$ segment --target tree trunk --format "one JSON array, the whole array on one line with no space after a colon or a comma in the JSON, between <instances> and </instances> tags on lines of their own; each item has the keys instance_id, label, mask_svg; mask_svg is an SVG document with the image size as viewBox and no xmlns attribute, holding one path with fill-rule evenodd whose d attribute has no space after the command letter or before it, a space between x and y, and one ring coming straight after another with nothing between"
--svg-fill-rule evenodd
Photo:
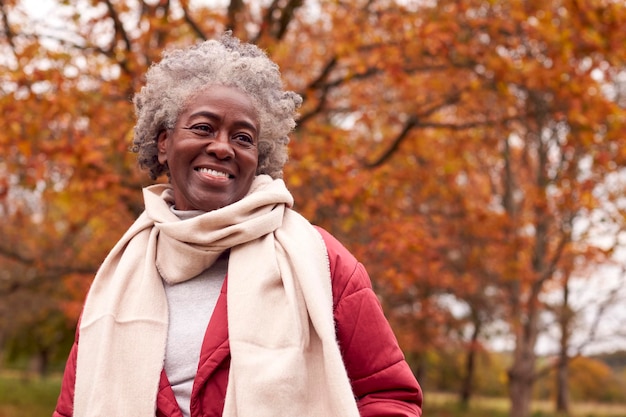
<instances>
[{"instance_id":1,"label":"tree trunk","mask_svg":"<svg viewBox=\"0 0 626 417\"><path fill-rule=\"evenodd\" d=\"M32 362L32 369L39 377L45 378L48 374L50 362L50 356L48 348L41 348L33 359Z\"/></svg>"},{"instance_id":2,"label":"tree trunk","mask_svg":"<svg viewBox=\"0 0 626 417\"><path fill-rule=\"evenodd\" d=\"M533 354L515 359L515 362L509 371L509 393L511 408L509 415L511 417L528 417L530 414L530 406L532 398L532 392L534 380L534 366L535 358Z\"/></svg>"},{"instance_id":3,"label":"tree trunk","mask_svg":"<svg viewBox=\"0 0 626 417\"><path fill-rule=\"evenodd\" d=\"M538 325L537 327L538 313L536 307L536 302L531 302L529 306L525 322L521 323L516 331L516 340L513 363L508 373L509 381L509 395L511 404L510 417L528 417L530 414L530 408L535 377L535 368L536 356L534 351L538 333Z\"/></svg>"},{"instance_id":4,"label":"tree trunk","mask_svg":"<svg viewBox=\"0 0 626 417\"><path fill-rule=\"evenodd\" d=\"M569 292L568 279L566 278L563 287L563 301L561 306L560 319L561 335L560 344L559 359L556 372L556 409L557 413L561 413L569 415L569 400L568 381L569 359L568 350L570 334L570 324L572 316L569 306Z\"/></svg>"},{"instance_id":5,"label":"tree trunk","mask_svg":"<svg viewBox=\"0 0 626 417\"><path fill-rule=\"evenodd\" d=\"M565 352L564 356L562 351L561 353L556 375L557 381L556 406L556 410L558 414L562 414L569 415L569 400L568 379L569 358Z\"/></svg>"},{"instance_id":6,"label":"tree trunk","mask_svg":"<svg viewBox=\"0 0 626 417\"><path fill-rule=\"evenodd\" d=\"M465 367L465 374L462 383L460 395L460 402L464 410L468 408L472 392L476 358L478 338L480 333L481 327L480 320L474 320L474 327L469 346L466 353L467 353Z\"/></svg>"}]
</instances>

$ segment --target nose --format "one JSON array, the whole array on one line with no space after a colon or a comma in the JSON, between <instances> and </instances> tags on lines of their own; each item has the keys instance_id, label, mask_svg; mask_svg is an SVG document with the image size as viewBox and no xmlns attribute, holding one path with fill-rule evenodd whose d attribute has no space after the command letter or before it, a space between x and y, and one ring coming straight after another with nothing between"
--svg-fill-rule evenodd
<instances>
[{"instance_id":1,"label":"nose","mask_svg":"<svg viewBox=\"0 0 626 417\"><path fill-rule=\"evenodd\" d=\"M234 158L234 151L229 137L227 133L223 131L219 131L214 138L208 141L205 149L208 154L213 155L217 158L222 160Z\"/></svg>"}]
</instances>

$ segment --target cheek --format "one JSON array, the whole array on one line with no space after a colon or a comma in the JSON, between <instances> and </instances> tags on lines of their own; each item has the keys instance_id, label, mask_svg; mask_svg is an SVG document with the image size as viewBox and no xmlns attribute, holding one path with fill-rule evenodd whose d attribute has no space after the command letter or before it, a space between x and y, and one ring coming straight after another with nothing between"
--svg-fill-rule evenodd
<instances>
[{"instance_id":1,"label":"cheek","mask_svg":"<svg viewBox=\"0 0 626 417\"><path fill-rule=\"evenodd\" d=\"M255 173L258 168L260 164L259 165L260 155L258 149L252 151L249 156L250 164L254 166ZM267 160L267 154L266 154L264 159Z\"/></svg>"},{"instance_id":2,"label":"cheek","mask_svg":"<svg viewBox=\"0 0 626 417\"><path fill-rule=\"evenodd\" d=\"M259 163L258 156L256 155L250 157L250 170L252 175L255 176L257 172L259 167Z\"/></svg>"}]
</instances>

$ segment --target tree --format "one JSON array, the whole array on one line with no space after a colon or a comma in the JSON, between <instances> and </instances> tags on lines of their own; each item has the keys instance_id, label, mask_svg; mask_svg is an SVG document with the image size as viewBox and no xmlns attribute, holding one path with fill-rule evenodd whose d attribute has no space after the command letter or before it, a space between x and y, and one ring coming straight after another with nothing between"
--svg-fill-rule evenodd
<instances>
[{"instance_id":1,"label":"tree","mask_svg":"<svg viewBox=\"0 0 626 417\"><path fill-rule=\"evenodd\" d=\"M584 356L585 352L598 343L611 344L624 340L624 336L617 333L611 334L608 341L606 335L597 334L600 322L611 320L611 309L619 305L623 300L622 288L626 277L623 266L616 264L606 257L613 253L609 249L608 253L596 253L597 265L593 265L586 259L586 265L584 269L589 276L577 277L571 277L571 271L566 271L562 277L562 283L556 283L562 287L562 295L560 305L552 307L555 311L560 335L558 347L558 358L554 364L556 412L569 413L570 407L570 363ZM615 282L609 284L607 290L596 288L593 300L589 301L580 296L577 306L570 300L575 292L572 288L576 282L575 278L589 280L595 271L608 274L612 272L610 266L616 267ZM586 329L580 322L587 316L589 324ZM540 373L549 373L552 369L539 370ZM578 329L578 335L573 334L573 329ZM579 268L578 275L583 272L583 268Z\"/></svg>"},{"instance_id":2,"label":"tree","mask_svg":"<svg viewBox=\"0 0 626 417\"><path fill-rule=\"evenodd\" d=\"M509 373L511 417L526 417L535 377L535 346L546 310L544 298L567 265L565 252L585 262L593 244L575 232L578 222L609 203L617 207L615 222L624 224L623 207L616 203L619 193L598 193L609 177L619 176L625 161L626 117L616 85L626 60L625 8L620 2L559 0L519 2L472 0L440 0L436 2L396 2L391 0L326 2L291 0L259 4L232 0L226 7L191 6L185 1L106 0L101 2L57 2L64 26L32 25L18 0L1 2L3 54L0 105L8 128L1 132L0 199L16 228L0 249L4 259L51 273L57 282L74 281L80 272L92 273L111 245L141 209L139 188L146 183L126 151L132 132L131 94L142 85L141 75L167 45L183 45L214 36L228 28L243 39L259 43L280 66L288 87L305 97L285 176L300 211L312 221L331 230L366 264L404 348L419 365L429 350L463 334L469 322L476 333L470 349L487 338L480 330L504 319L514 340L514 360ZM473 314L462 319L451 310L450 296ZM25 279L14 273L10 281L21 287ZM39 236L46 246L19 236ZM29 202L28 211L15 209Z\"/></svg>"}]
</instances>

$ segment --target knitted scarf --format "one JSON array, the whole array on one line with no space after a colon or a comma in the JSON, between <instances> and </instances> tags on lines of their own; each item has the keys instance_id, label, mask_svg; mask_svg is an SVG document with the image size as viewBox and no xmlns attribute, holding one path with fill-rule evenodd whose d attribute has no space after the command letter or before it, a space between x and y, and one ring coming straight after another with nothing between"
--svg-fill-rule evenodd
<instances>
[{"instance_id":1,"label":"knitted scarf","mask_svg":"<svg viewBox=\"0 0 626 417\"><path fill-rule=\"evenodd\" d=\"M332 293L326 249L320 235L306 220L290 209L293 201L283 182L261 174L256 178L247 196L229 206L182 221L168 208L173 204L173 193L169 185L155 185L144 189L145 211L112 249L97 273L86 300L80 324L76 376L74 417L154 417L158 387L164 360L168 322L168 307L162 281L177 283L193 278L212 264L225 250L230 249L228 273L227 309L231 360L223 417L332 416L355 417L359 415L336 340L332 304Z\"/></svg>"}]
</instances>

